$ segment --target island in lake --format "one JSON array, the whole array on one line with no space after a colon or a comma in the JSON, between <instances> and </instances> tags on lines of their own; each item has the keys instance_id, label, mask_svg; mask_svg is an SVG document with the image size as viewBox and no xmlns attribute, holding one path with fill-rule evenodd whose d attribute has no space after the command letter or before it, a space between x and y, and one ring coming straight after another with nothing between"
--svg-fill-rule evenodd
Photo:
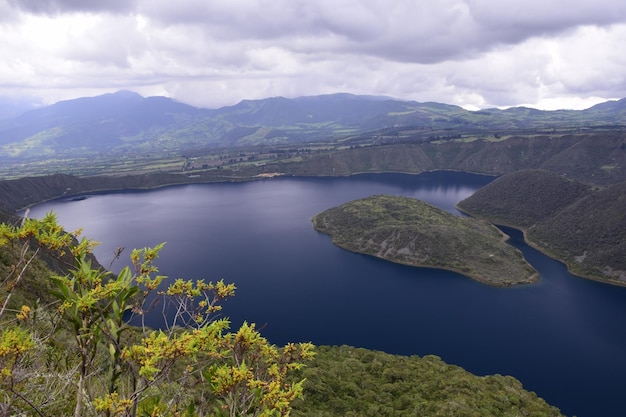
<instances>
[{"instance_id":1,"label":"island in lake","mask_svg":"<svg viewBox=\"0 0 626 417\"><path fill-rule=\"evenodd\" d=\"M534 282L539 275L524 259L521 252L506 243L507 236L494 226L484 221L467 217L458 217L419 200L399 196L377 195L344 204L327 210L314 216L312 220L315 230L330 235L334 244L350 251L374 256L405 265L436 268L455 271L485 284L496 286L508 286Z\"/></svg>"}]
</instances>

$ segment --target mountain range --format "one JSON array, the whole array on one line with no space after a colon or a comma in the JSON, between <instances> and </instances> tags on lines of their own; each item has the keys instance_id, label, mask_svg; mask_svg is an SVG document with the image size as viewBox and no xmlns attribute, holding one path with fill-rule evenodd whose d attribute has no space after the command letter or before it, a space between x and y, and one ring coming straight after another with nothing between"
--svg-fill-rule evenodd
<instances>
[{"instance_id":1,"label":"mountain range","mask_svg":"<svg viewBox=\"0 0 626 417\"><path fill-rule=\"evenodd\" d=\"M451 132L479 132L493 134L503 131L606 128L626 127L626 99L602 103L585 110L544 111L522 107L469 111L457 106L430 102L403 101L386 97L360 96L343 93L290 99L279 97L256 100L244 100L236 105L214 109L201 109L164 97L144 97L131 91L120 91L115 93L64 101L0 119L0 161L10 162L48 158L88 157L92 155L140 154L148 152L184 152L191 149L308 143L337 140L388 129L413 127L438 137Z\"/></svg>"}]
</instances>

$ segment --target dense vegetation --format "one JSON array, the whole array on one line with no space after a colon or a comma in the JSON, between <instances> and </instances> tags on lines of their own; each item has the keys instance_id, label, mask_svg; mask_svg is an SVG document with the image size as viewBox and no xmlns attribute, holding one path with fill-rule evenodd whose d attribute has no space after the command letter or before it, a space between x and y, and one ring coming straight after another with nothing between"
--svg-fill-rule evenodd
<instances>
[{"instance_id":1,"label":"dense vegetation","mask_svg":"<svg viewBox=\"0 0 626 417\"><path fill-rule=\"evenodd\" d=\"M626 181L601 189L597 189L544 170L526 170L501 177L479 190L467 199L459 203L459 208L475 216L487 219L492 222L525 229L526 239L541 250L565 261L573 273L622 285L626 283Z\"/></svg>"},{"instance_id":2,"label":"dense vegetation","mask_svg":"<svg viewBox=\"0 0 626 417\"><path fill-rule=\"evenodd\" d=\"M452 270L489 285L506 286L531 282L537 278L536 272L523 258L522 254L504 241L504 236L498 229L488 223L469 218L455 216L424 202L406 197L381 195L353 201L317 214L312 220L316 230L330 235L336 245L354 252L367 254L406 265L432 267Z\"/></svg>"},{"instance_id":3,"label":"dense vegetation","mask_svg":"<svg viewBox=\"0 0 626 417\"><path fill-rule=\"evenodd\" d=\"M492 222L502 224L515 225L527 228L548 217L553 216L579 199L589 194L593 188L588 185L567 179L557 174L542 170L524 170L500 177L459 203L458 207L471 213L488 212Z\"/></svg>"},{"instance_id":4,"label":"dense vegetation","mask_svg":"<svg viewBox=\"0 0 626 417\"><path fill-rule=\"evenodd\" d=\"M280 349L268 343L251 324L245 323L234 332L230 332L228 319L213 319L212 315L221 309L220 301L235 294L234 284L176 280L167 286L154 263L163 245L131 251L131 267L126 267L115 277L92 263L88 256L96 243L64 232L50 213L42 220L27 219L20 225L0 223L0 411L2 415L73 416L202 416L206 415L251 416L269 416L288 415L292 401L302 394L302 381L286 381L288 374L313 357L313 347L310 343L289 344ZM60 275L45 271L37 259L41 252L66 265L67 274ZM143 324L143 316L155 308L162 309L164 324L161 329L151 329ZM40 299L29 290L33 287L54 289Z\"/></svg>"},{"instance_id":5,"label":"dense vegetation","mask_svg":"<svg viewBox=\"0 0 626 417\"><path fill-rule=\"evenodd\" d=\"M439 416L472 417L512 416L553 417L562 416L558 409L547 404L534 393L525 391L519 381L512 377L497 375L480 377L473 375L459 367L444 363L440 358L431 355L423 357L394 355L346 346L332 347L321 346L317 348L315 357L311 363L294 374L297 379L306 378L303 399L295 401L292 413L293 417L316 416L320 417L343 416L380 417L387 416L401 417L406 416L434 417Z\"/></svg>"},{"instance_id":6,"label":"dense vegetation","mask_svg":"<svg viewBox=\"0 0 626 417\"><path fill-rule=\"evenodd\" d=\"M626 181L626 133L604 133L600 134L504 136L495 141L487 137L475 137L420 143L408 139L402 143L390 142L384 145L356 147L323 154L304 155L297 161L278 163L268 163L264 168L269 171L282 172L291 175L347 175L366 172L398 172L417 173L434 170L453 170L491 175L501 175L530 168L545 169L587 183L603 185Z\"/></svg>"}]
</instances>

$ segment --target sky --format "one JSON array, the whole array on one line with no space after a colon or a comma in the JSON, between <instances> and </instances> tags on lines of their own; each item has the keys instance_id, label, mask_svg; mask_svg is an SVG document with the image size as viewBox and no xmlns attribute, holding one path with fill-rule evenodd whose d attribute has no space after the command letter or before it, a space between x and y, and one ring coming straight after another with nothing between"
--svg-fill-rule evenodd
<instances>
[{"instance_id":1,"label":"sky","mask_svg":"<svg viewBox=\"0 0 626 417\"><path fill-rule=\"evenodd\" d=\"M405 100L430 101L459 105L467 109L524 106L550 110L587 108L599 102L626 97L626 1L620 0L33 0L0 0L0 97L42 104L124 90L133 90L145 96L166 96L197 107L214 108L235 104L244 99L258 99L277 96L294 97L343 92L355 94L382 95Z\"/></svg>"}]
</instances>

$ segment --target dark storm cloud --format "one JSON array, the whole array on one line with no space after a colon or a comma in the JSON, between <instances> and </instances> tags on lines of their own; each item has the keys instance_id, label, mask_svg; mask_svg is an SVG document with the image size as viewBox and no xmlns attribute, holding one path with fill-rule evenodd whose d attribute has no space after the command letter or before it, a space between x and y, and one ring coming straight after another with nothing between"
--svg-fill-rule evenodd
<instances>
[{"instance_id":1,"label":"dark storm cloud","mask_svg":"<svg viewBox=\"0 0 626 417\"><path fill-rule=\"evenodd\" d=\"M548 36L566 32L582 25L605 25L626 21L626 2L609 0L600 3L580 0L560 1L478 0L390 1L373 0L365 1L335 1L321 0L314 2L300 0L282 1L210 1L192 0L181 3L155 0L141 2L138 10L163 25L193 25L201 28L208 37L229 42L240 40L269 40L286 49L306 53L329 52L367 54L403 62L432 63L471 57L503 45L514 45L534 37Z\"/></svg>"},{"instance_id":2,"label":"dark storm cloud","mask_svg":"<svg viewBox=\"0 0 626 417\"><path fill-rule=\"evenodd\" d=\"M376 0L366 1L334 1L322 0L314 3L300 0L284 1L247 1L229 2L221 1L209 2L194 0L179 4L156 0L140 4L139 10L164 26L194 25L202 29L209 37L227 42L269 40L286 49L306 53L331 52L369 54L411 62L431 62L466 53L468 49L475 49L476 31L465 4L456 0L440 0L436 2L392 2Z\"/></svg>"},{"instance_id":3,"label":"dark storm cloud","mask_svg":"<svg viewBox=\"0 0 626 417\"><path fill-rule=\"evenodd\" d=\"M584 25L604 25L622 22L626 19L626 3L621 0L592 1L584 0L571 0L567 1L559 0L528 0L524 1L506 0L501 1L485 0L465 0L474 19L486 28L516 32L524 29L528 35L535 33L559 31L575 26Z\"/></svg>"},{"instance_id":4,"label":"dark storm cloud","mask_svg":"<svg viewBox=\"0 0 626 417\"><path fill-rule=\"evenodd\" d=\"M205 38L231 43L244 40L255 42L265 40L285 49L303 53L326 52L368 54L402 62L431 63L468 58L503 45L520 43L533 37L555 35L583 25L606 25L626 21L626 2L614 0L591 2L587 0L525 0L439 0L435 1L341 0L197 0L176 1L166 0L10 0L11 4L27 12L49 14L81 11L86 12L137 13L165 28L173 26L188 27L190 31L200 31ZM201 40L196 37L192 42Z\"/></svg>"},{"instance_id":5,"label":"dark storm cloud","mask_svg":"<svg viewBox=\"0 0 626 417\"><path fill-rule=\"evenodd\" d=\"M556 35L581 26L603 26L626 22L626 2L619 0L609 0L598 2L583 0L557 1L535 0L520 1L508 0L501 1L485 0L466 0L472 17L483 33L487 42L494 43L518 43L532 37Z\"/></svg>"},{"instance_id":6,"label":"dark storm cloud","mask_svg":"<svg viewBox=\"0 0 626 417\"><path fill-rule=\"evenodd\" d=\"M136 0L7 0L14 7L28 13L51 15L76 12L88 12L93 13L100 12L123 13L131 11L135 8Z\"/></svg>"}]
</instances>

